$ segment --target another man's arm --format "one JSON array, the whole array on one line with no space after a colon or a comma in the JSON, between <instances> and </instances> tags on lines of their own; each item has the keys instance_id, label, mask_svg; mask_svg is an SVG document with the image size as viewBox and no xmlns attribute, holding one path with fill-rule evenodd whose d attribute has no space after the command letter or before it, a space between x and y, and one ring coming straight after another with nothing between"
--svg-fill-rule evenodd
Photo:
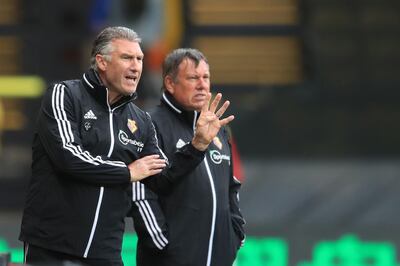
<instances>
[{"instance_id":1,"label":"another man's arm","mask_svg":"<svg viewBox=\"0 0 400 266\"><path fill-rule=\"evenodd\" d=\"M194 169L201 163L204 157L207 147L218 133L221 127L227 124L235 118L232 115L228 117L221 119L220 118L229 106L229 101L226 101L218 110L217 108L222 96L219 92L210 105L211 93L207 94L207 100L201 111L199 118L196 124L196 129L195 134L191 142L178 149L168 160L168 166L158 175L152 176L142 181L146 186L159 193L167 193L171 190L172 186ZM168 132L157 132L152 124L150 135L155 137L151 140L153 147L158 147L160 154L162 154L161 150L163 146L157 137L157 133L162 141L162 134L168 134Z\"/></svg>"},{"instance_id":2,"label":"another man's arm","mask_svg":"<svg viewBox=\"0 0 400 266\"><path fill-rule=\"evenodd\" d=\"M158 174L150 177L146 180L140 181L157 193L168 193L177 182L200 164L204 157L205 153L204 151L200 151L193 146L191 142L178 149L173 155L167 158L163 151L164 144L163 141L163 133L157 131L151 119L150 115L148 115L148 126L149 124L148 133L148 142L145 146L144 154L159 154L160 158L165 159L167 166Z\"/></svg>"}]
</instances>

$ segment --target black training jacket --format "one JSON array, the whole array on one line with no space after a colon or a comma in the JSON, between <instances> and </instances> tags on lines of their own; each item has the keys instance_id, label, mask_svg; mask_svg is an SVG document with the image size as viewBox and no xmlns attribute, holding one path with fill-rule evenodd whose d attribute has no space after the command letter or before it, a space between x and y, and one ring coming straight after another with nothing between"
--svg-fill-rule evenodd
<instances>
[{"instance_id":1,"label":"black training jacket","mask_svg":"<svg viewBox=\"0 0 400 266\"><path fill-rule=\"evenodd\" d=\"M131 183L127 164L143 156L153 154L162 154L157 145L157 138L149 115L132 103L134 95L124 97L111 106L108 103L108 89L102 85L95 71L90 69L81 80L64 81L50 86L45 93L39 113L33 142L32 175L29 186L21 226L20 240L44 248L85 258L121 259L121 245L124 228L124 218L132 207L132 202L146 205L147 214L155 221L160 222L160 234L167 238L165 225L157 204L156 195L139 182ZM198 164L204 155L196 152L192 145L186 145L173 156L174 160L182 159L183 163L188 157L194 165ZM149 183L163 184L173 180L177 171L168 166L163 173L153 177ZM166 238L164 246L169 242Z\"/></svg>"},{"instance_id":2,"label":"black training jacket","mask_svg":"<svg viewBox=\"0 0 400 266\"><path fill-rule=\"evenodd\" d=\"M226 130L223 128L207 149L203 161L171 186L159 186L155 183L148 186L158 193L161 209L164 213L169 235L169 245L163 252L155 251L150 249L139 240L137 254L137 266L152 265L162 266L166 265L215 266L223 266L232 265L242 241L244 240L244 220L240 212L238 204L238 191L241 185L233 176L232 160L230 147ZM167 157L171 157L180 148L193 139L198 113L185 111L168 93L164 93L160 104L154 111L150 112L157 134L160 148L164 151Z\"/></svg>"}]
</instances>

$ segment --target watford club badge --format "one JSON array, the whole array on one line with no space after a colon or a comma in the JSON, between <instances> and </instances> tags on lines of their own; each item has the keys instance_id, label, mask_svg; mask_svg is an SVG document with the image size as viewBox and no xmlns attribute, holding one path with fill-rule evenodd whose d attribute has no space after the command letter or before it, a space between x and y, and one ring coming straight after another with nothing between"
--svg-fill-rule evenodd
<instances>
[{"instance_id":1,"label":"watford club badge","mask_svg":"<svg viewBox=\"0 0 400 266\"><path fill-rule=\"evenodd\" d=\"M132 134L133 133L137 130L136 122L134 120L128 119L127 127L128 125L128 127Z\"/></svg>"},{"instance_id":2,"label":"watford club badge","mask_svg":"<svg viewBox=\"0 0 400 266\"><path fill-rule=\"evenodd\" d=\"M222 147L222 143L218 137L215 137L213 140L214 143L221 151Z\"/></svg>"}]
</instances>

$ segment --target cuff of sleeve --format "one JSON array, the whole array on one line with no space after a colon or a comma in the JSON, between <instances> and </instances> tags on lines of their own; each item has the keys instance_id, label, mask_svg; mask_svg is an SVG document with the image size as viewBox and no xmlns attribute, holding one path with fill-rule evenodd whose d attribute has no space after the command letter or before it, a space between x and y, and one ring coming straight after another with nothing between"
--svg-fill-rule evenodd
<instances>
[{"instance_id":1,"label":"cuff of sleeve","mask_svg":"<svg viewBox=\"0 0 400 266\"><path fill-rule=\"evenodd\" d=\"M189 153L192 154L197 157L204 157L206 151L201 151L197 149L193 146L191 142L187 143L182 149L183 149Z\"/></svg>"},{"instance_id":2,"label":"cuff of sleeve","mask_svg":"<svg viewBox=\"0 0 400 266\"><path fill-rule=\"evenodd\" d=\"M131 183L129 182L131 182L131 178L130 173L128 166L126 167L127 175L127 182Z\"/></svg>"}]
</instances>

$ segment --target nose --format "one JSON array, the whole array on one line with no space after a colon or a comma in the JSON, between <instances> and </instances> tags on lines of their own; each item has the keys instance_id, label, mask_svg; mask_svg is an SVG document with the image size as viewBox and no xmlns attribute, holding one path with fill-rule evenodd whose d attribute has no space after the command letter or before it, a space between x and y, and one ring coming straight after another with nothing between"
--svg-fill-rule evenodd
<instances>
[{"instance_id":1,"label":"nose","mask_svg":"<svg viewBox=\"0 0 400 266\"><path fill-rule=\"evenodd\" d=\"M197 89L200 90L207 90L209 87L209 80L204 78L199 78L198 81Z\"/></svg>"},{"instance_id":2,"label":"nose","mask_svg":"<svg viewBox=\"0 0 400 266\"><path fill-rule=\"evenodd\" d=\"M135 59L130 60L130 66L129 64L130 70L135 71L135 72L140 71L140 70L142 67L142 61L138 59L134 58Z\"/></svg>"}]
</instances>

